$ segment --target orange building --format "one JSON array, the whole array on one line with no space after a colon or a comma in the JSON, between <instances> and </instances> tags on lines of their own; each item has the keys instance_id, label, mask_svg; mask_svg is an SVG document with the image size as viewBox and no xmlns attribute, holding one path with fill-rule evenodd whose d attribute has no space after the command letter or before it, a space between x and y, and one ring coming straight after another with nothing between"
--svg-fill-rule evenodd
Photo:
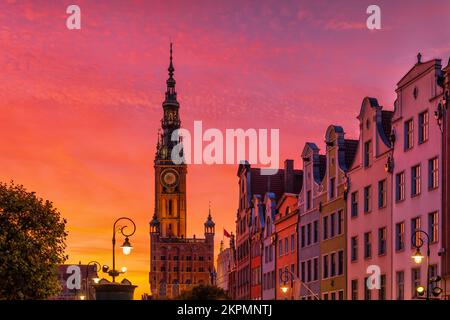
<instances>
[{"instance_id":1,"label":"orange building","mask_svg":"<svg viewBox=\"0 0 450 320\"><path fill-rule=\"evenodd\" d=\"M290 193L285 193L277 204L277 213L274 221L276 236L276 268L277 272L276 299L298 299L299 295L298 270L298 210L297 208L298 194ZM282 292L281 285L287 285L290 289L285 293Z\"/></svg>"}]
</instances>

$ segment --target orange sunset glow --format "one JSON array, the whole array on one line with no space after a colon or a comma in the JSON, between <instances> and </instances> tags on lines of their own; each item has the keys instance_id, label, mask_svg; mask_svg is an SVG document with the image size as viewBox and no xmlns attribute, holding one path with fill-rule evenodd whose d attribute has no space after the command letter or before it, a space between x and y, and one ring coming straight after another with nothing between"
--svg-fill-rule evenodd
<instances>
[{"instance_id":1,"label":"orange sunset glow","mask_svg":"<svg viewBox=\"0 0 450 320\"><path fill-rule=\"evenodd\" d=\"M39 1L26 2L10 0L0 2L0 117L1 127L0 152L0 181L13 181L53 202L67 220L68 239L67 244L68 263L86 263L92 260L111 265L111 241L113 221L124 215L136 221L137 232L130 240L135 249L126 257L117 250L117 267L127 266L128 271L125 277L137 285L135 300L149 292L149 227L154 205L154 176L153 165L166 85L170 41L174 43L174 63L181 120L183 128L192 129L194 121L202 120L204 128L280 129L280 164L288 157L300 168L301 149L306 141L315 141L321 148L330 120L344 128L348 137L357 139L358 125L355 119L364 96L376 96L387 109L393 109L395 83L414 62L420 50L427 59L450 55L450 45L433 36L439 30L450 30L450 20L433 19L436 8L450 10L449 1L411 1L407 6L391 1L379 1L383 9L383 30L369 31L365 25L367 1L348 1L345 7L338 1L221 1L75 1L82 11L82 30L68 30L65 25L67 1ZM216 227L215 248L217 253L224 229L234 232L238 200L237 165L188 165L187 184L187 235L202 237L209 204ZM124 238L118 234L118 244Z\"/></svg>"}]
</instances>

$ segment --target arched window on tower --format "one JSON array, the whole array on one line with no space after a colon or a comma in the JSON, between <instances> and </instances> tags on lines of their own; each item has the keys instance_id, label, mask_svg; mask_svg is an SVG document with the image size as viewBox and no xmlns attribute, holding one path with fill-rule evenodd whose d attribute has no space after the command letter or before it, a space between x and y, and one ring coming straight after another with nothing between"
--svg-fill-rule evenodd
<instances>
[{"instance_id":1,"label":"arched window on tower","mask_svg":"<svg viewBox=\"0 0 450 320\"><path fill-rule=\"evenodd\" d=\"M172 200L168 200L168 215L171 216L172 216L173 212L173 204Z\"/></svg>"}]
</instances>

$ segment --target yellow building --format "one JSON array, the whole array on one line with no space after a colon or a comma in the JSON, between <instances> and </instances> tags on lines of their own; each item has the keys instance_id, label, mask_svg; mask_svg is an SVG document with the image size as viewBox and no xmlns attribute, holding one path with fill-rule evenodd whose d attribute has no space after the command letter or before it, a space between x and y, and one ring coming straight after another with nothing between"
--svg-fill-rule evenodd
<instances>
[{"instance_id":1,"label":"yellow building","mask_svg":"<svg viewBox=\"0 0 450 320\"><path fill-rule=\"evenodd\" d=\"M346 173L354 157L357 148L358 140L344 140L344 132L342 127L332 125L327 128L325 139L326 147L326 171L322 183L322 192L320 196L320 231L321 237L320 242L321 286L321 299L328 300L343 300L346 296L347 292L346 269L346 256L347 252L346 245L346 210L347 188L348 182Z\"/></svg>"}]
</instances>

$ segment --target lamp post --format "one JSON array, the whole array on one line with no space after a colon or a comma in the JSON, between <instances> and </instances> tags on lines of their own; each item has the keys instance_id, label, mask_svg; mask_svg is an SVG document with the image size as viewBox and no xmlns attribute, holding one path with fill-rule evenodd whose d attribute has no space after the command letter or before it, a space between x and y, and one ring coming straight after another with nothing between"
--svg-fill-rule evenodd
<instances>
[{"instance_id":1,"label":"lamp post","mask_svg":"<svg viewBox=\"0 0 450 320\"><path fill-rule=\"evenodd\" d=\"M429 300L430 298L430 282L429 271L430 243L430 238L428 234L424 231L420 229L416 229L412 236L412 246L417 249L412 257L416 264L420 264L424 258L420 250L420 249L425 243L426 239L427 249L426 255L427 261L426 269L427 267L426 280L426 299Z\"/></svg>"},{"instance_id":2,"label":"lamp post","mask_svg":"<svg viewBox=\"0 0 450 320\"><path fill-rule=\"evenodd\" d=\"M289 288L287 284L289 281L290 283L290 287L292 291L291 294L291 298L293 298L293 286L294 280L295 280L299 281L300 285L303 285L311 294L315 299L320 300L320 299L317 294L316 294L299 278L293 273L287 269L285 269L282 273L280 277L280 281L284 282L283 283L280 288L283 293L285 294L288 292Z\"/></svg>"},{"instance_id":3,"label":"lamp post","mask_svg":"<svg viewBox=\"0 0 450 320\"><path fill-rule=\"evenodd\" d=\"M96 261L91 261L87 263L86 277L85 281L86 285L86 296L89 301L90 299L90 294L89 275L89 266L91 265L95 265L95 270L97 277L96 277L92 279L96 285L98 283L100 279L99 277L98 279L98 272L102 269L100 263Z\"/></svg>"},{"instance_id":4,"label":"lamp post","mask_svg":"<svg viewBox=\"0 0 450 320\"><path fill-rule=\"evenodd\" d=\"M133 220L126 217L122 217L117 219L114 223L113 227L112 248L112 269L108 273L112 278L114 283L116 277L121 273L115 269L115 254L116 236L117 231L124 236L125 240L121 247L125 255L131 254L132 247L130 241L129 243L129 238L134 234L136 230L136 226ZM122 226L116 224L120 221L124 221L124 220L131 223L132 227L132 231L128 233L124 230L129 226L126 224ZM121 271L124 272L124 270Z\"/></svg>"}]
</instances>

